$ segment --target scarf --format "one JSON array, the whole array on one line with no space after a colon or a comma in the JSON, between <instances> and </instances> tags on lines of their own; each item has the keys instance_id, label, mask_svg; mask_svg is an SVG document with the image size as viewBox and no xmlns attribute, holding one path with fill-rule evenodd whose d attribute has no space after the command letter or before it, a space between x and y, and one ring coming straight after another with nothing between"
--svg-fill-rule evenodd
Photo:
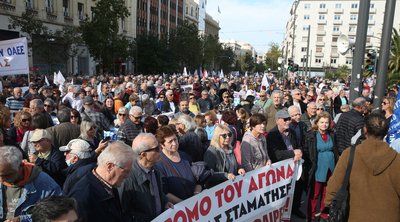
<instances>
[{"instance_id":1,"label":"scarf","mask_svg":"<svg viewBox=\"0 0 400 222\"><path fill-rule=\"evenodd\" d=\"M15 187L13 186L23 187L30 179L31 174L34 166L34 164L27 162L23 161L22 164L23 172L23 176L21 180L16 182L17 183L13 184L7 182L3 182L4 185L8 187Z\"/></svg>"}]
</instances>

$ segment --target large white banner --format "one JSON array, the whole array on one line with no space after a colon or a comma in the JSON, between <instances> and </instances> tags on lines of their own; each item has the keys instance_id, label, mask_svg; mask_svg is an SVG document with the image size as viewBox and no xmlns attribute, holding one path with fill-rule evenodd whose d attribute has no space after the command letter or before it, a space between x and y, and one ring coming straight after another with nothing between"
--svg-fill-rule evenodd
<instances>
[{"instance_id":1,"label":"large white banner","mask_svg":"<svg viewBox=\"0 0 400 222\"><path fill-rule=\"evenodd\" d=\"M169 209L152 221L163 222L185 222L196 221L223 222L228 221L232 222L240 221L263 222L290 221L291 209L295 185L299 166L294 163L293 159L289 159L274 164L269 167L268 166L246 173L245 176L239 176L233 181L227 181L201 193L178 204L174 205L174 209Z\"/></svg>"},{"instance_id":2,"label":"large white banner","mask_svg":"<svg viewBox=\"0 0 400 222\"><path fill-rule=\"evenodd\" d=\"M0 41L0 76L12 75L17 74L28 74L29 72L28 50L26 37L21 38L13 39L10 40Z\"/></svg>"}]
</instances>

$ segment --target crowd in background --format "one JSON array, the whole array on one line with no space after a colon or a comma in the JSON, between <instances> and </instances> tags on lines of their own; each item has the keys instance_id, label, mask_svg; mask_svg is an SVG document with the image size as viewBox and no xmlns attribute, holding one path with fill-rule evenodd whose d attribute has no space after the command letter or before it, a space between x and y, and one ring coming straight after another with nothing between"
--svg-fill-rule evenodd
<instances>
[{"instance_id":1,"label":"crowd in background","mask_svg":"<svg viewBox=\"0 0 400 222\"><path fill-rule=\"evenodd\" d=\"M378 112L372 109L374 79L364 79L360 97L349 102L348 80L329 80L318 77L310 78L294 77L278 79L272 72L263 75L211 77L173 75L129 75L123 76L101 75L94 77L71 77L61 86L47 84L40 76L32 76L27 88L22 86L24 78L8 77L3 81L3 91L0 108L0 157L0 173L2 194L0 200L6 207L2 208L0 221L23 221L38 217L50 204L45 201L62 200L64 209L63 214L73 211L73 216L83 221L150 221L167 209L178 203L220 183L259 168L290 158L302 162L303 171L301 179L296 182L292 211L295 216L312 221L328 216L321 212L330 201L337 190L329 190L328 183L334 174L339 159L352 144L371 145L363 143L372 139L381 147L393 114L397 87L388 89ZM379 132L365 131L364 127L378 124ZM32 189L43 190L39 193L26 196ZM374 164L381 174L385 171L379 164ZM307 204L307 212L301 212L301 204ZM341 177L336 175L334 183L340 184ZM302 203L302 195L307 195L308 202ZM33 210L29 210L34 204L43 199ZM387 157L384 161L387 167L391 164ZM370 125L365 118L371 116Z\"/></svg>"}]
</instances>

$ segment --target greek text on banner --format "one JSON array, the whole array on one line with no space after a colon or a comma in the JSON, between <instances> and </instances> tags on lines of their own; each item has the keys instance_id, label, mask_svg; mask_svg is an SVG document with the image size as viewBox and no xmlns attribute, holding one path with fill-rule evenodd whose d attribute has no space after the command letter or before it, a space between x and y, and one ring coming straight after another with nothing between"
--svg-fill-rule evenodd
<instances>
[{"instance_id":1,"label":"greek text on banner","mask_svg":"<svg viewBox=\"0 0 400 222\"><path fill-rule=\"evenodd\" d=\"M29 72L28 50L26 37L21 38L13 39L10 40L0 41L0 76L12 75L17 74L28 74Z\"/></svg>"},{"instance_id":2,"label":"greek text on banner","mask_svg":"<svg viewBox=\"0 0 400 222\"><path fill-rule=\"evenodd\" d=\"M269 168L268 166L246 173L244 177L238 175L234 181L227 181L203 192L178 204L174 205L174 209L169 209L152 221L163 222L179 222L202 221L218 222L233 221L276 222L277 221L290 221L291 208L292 204L295 184L297 176L298 166L294 163L293 159L289 159L272 164Z\"/></svg>"}]
</instances>

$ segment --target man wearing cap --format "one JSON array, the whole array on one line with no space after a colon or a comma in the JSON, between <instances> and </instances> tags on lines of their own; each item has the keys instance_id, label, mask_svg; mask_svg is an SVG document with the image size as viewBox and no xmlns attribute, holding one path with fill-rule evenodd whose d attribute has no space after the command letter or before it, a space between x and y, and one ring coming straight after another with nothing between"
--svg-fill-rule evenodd
<instances>
[{"instance_id":1,"label":"man wearing cap","mask_svg":"<svg viewBox=\"0 0 400 222\"><path fill-rule=\"evenodd\" d=\"M25 92L25 95L23 96L25 100L24 107L29 107L29 104L31 100L38 98L40 98L38 94L38 85L36 83L32 82L29 85L29 90Z\"/></svg>"},{"instance_id":2,"label":"man wearing cap","mask_svg":"<svg viewBox=\"0 0 400 222\"><path fill-rule=\"evenodd\" d=\"M50 133L46 130L42 129L36 129L33 134L29 141L34 145L36 152L29 157L31 162L35 163L36 166L40 166L43 170L45 172L48 174L61 186L63 185L65 178L62 172L63 169L67 168L67 165L64 160L63 153L53 146L51 142L52 138Z\"/></svg>"},{"instance_id":3,"label":"man wearing cap","mask_svg":"<svg viewBox=\"0 0 400 222\"><path fill-rule=\"evenodd\" d=\"M73 139L65 146L60 147L59 150L63 152L65 157L65 161L68 167L63 171L66 175L66 179L63 188L63 192L67 195L77 181L84 176L88 172L95 167L96 163L95 153L91 151L90 145L87 141L80 139Z\"/></svg>"},{"instance_id":4,"label":"man wearing cap","mask_svg":"<svg viewBox=\"0 0 400 222\"><path fill-rule=\"evenodd\" d=\"M83 120L90 120L93 122L102 130L108 131L112 126L109 121L104 115L104 114L100 112L96 112L93 107L94 101L92 97L88 96L86 96L83 101L84 105L84 109L82 113L81 114Z\"/></svg>"},{"instance_id":5,"label":"man wearing cap","mask_svg":"<svg viewBox=\"0 0 400 222\"><path fill-rule=\"evenodd\" d=\"M267 135L267 140L268 154L271 159L272 163L278 162L287 159L292 158L296 161L301 160L302 156L302 151L299 144L298 144L295 132L290 128L291 118L289 114L286 110L279 110L275 116L276 121L276 125ZM303 183L300 179L296 184L293 205L292 209L292 213L300 218L304 219L307 217L301 212L300 207L301 199L303 188Z\"/></svg>"},{"instance_id":6,"label":"man wearing cap","mask_svg":"<svg viewBox=\"0 0 400 222\"><path fill-rule=\"evenodd\" d=\"M153 134L149 133L142 133L136 137L132 144L132 148L136 156L137 156L133 163L132 170L128 177L124 182L121 190L121 202L125 216L124 221L129 222L150 221L159 215L166 209L173 206L168 202L167 198L163 192L160 172L154 168L155 164L160 160L160 148L157 140Z\"/></svg>"},{"instance_id":7,"label":"man wearing cap","mask_svg":"<svg viewBox=\"0 0 400 222\"><path fill-rule=\"evenodd\" d=\"M74 198L77 202L80 219L79 221L86 222L98 221L113 222L123 222L128 221L123 219L122 208L117 188L120 187L123 182L131 171L132 167L134 153L131 148L122 142L116 141L109 145L98 157L98 165L81 178L72 188L68 195L70 197Z\"/></svg>"},{"instance_id":8,"label":"man wearing cap","mask_svg":"<svg viewBox=\"0 0 400 222\"><path fill-rule=\"evenodd\" d=\"M31 217L30 213L34 204L40 200L50 196L63 194L59 186L49 175L45 173L38 167L30 163L23 161L21 152L15 146L2 146L0 149L0 195L0 221L9 221L13 222L20 221L20 222L31 221Z\"/></svg>"}]
</instances>

